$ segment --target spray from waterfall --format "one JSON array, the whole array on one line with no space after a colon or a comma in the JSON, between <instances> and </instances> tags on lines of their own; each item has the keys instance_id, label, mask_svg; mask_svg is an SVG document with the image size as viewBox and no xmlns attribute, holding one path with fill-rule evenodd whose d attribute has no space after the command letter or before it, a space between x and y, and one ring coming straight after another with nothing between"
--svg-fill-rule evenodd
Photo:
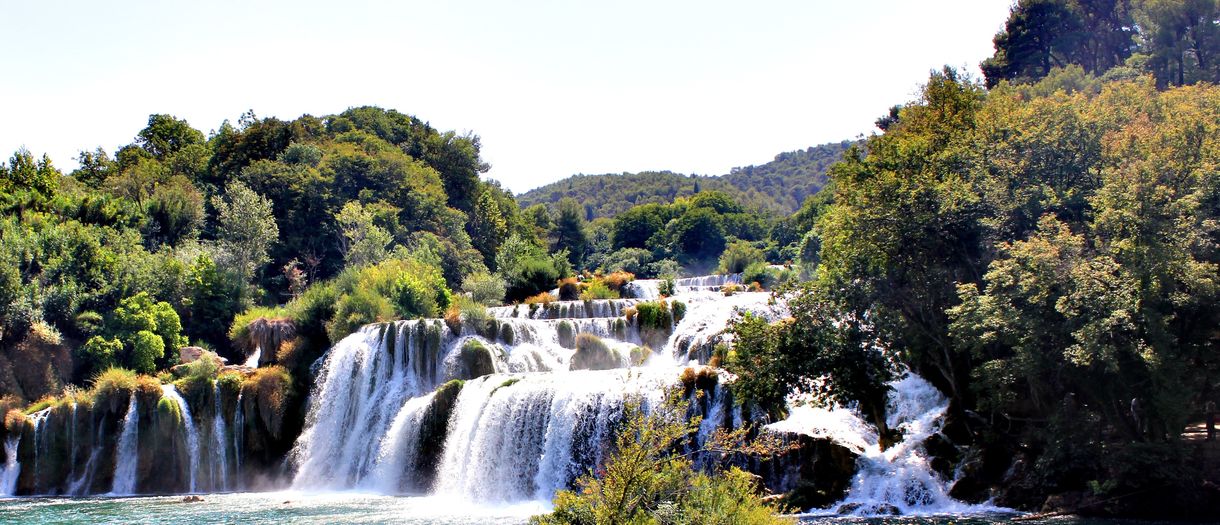
<instances>
[{"instance_id":1,"label":"spray from waterfall","mask_svg":"<svg viewBox=\"0 0 1220 525\"><path fill-rule=\"evenodd\" d=\"M0 494L7 496L15 496L19 475L20 477L21 466L18 460L18 452L20 441L20 434L7 437L4 444L5 462L2 469L0 469Z\"/></svg>"}]
</instances>

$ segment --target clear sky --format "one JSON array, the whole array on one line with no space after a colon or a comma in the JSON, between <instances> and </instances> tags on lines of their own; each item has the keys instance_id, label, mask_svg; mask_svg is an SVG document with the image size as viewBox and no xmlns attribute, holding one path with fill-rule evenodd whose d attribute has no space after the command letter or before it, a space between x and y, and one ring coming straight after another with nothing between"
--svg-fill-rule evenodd
<instances>
[{"instance_id":1,"label":"clear sky","mask_svg":"<svg viewBox=\"0 0 1220 525\"><path fill-rule=\"evenodd\" d=\"M574 174L668 169L681 173L723 174L733 167L767 162L777 153L871 133L873 121L892 105L909 100L930 70L948 64L977 72L977 64L992 53L991 39L1005 19L1012 0L700 1L467 1L337 2L291 1L117 2L45 0L2 0L0 8L0 152L4 158L23 145L37 155L45 152L65 171L75 167L78 151L101 146L111 152L130 142L152 113L170 113L207 133L251 108L260 117L334 114L352 106L377 105L415 115L443 130L472 131L482 137L484 159L493 166L488 175L517 193Z\"/></svg>"}]
</instances>

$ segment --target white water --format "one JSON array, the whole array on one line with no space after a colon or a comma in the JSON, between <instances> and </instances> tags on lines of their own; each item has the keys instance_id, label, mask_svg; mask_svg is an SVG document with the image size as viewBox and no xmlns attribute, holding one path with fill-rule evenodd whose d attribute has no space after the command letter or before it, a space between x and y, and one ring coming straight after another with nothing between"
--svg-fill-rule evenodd
<instances>
[{"instance_id":1,"label":"white water","mask_svg":"<svg viewBox=\"0 0 1220 525\"><path fill-rule=\"evenodd\" d=\"M0 495L11 496L15 494L20 473L21 466L17 458L20 441L20 434L10 436L5 440L4 449L6 457L5 462L0 472Z\"/></svg>"},{"instance_id":2,"label":"white water","mask_svg":"<svg viewBox=\"0 0 1220 525\"><path fill-rule=\"evenodd\" d=\"M48 420L51 413L51 408L47 408L29 415L33 425L33 436L32 434L34 452L33 456L34 486L35 493L40 492L39 482L41 481L40 457L45 447L45 435L42 430Z\"/></svg>"},{"instance_id":3,"label":"white water","mask_svg":"<svg viewBox=\"0 0 1220 525\"><path fill-rule=\"evenodd\" d=\"M628 368L631 350L641 344L639 330L621 316L640 299L560 301L530 309L527 305L489 308L499 326L494 337L487 338L465 325L457 335L436 321L408 321L368 326L342 340L327 354L314 390L305 429L291 454L297 469L293 489L324 490L360 489L392 494L425 491L476 501L510 502L535 499L546 500L599 461L613 434L612 428L628 398L659 398L666 386L675 384L687 359L674 359L670 345L658 349L645 368ZM454 406L433 487L421 486L416 470L419 450L419 423L431 400L429 393L453 374L462 345L471 339L480 341L492 353L495 375L467 381ZM708 348L719 336L735 309L761 313L772 310L766 293L739 293L729 298L718 292L696 292L685 289L674 300L688 303L685 318L675 326L684 358L689 350ZM559 325L566 324L574 334L595 334L619 355L621 368L604 371L568 371L574 350L559 345ZM723 419L726 410L712 402L700 436L706 437ZM690 286L718 286L735 278L722 276L689 282ZM433 326L432 344L423 345L427 323ZM501 386L510 379L520 380L511 386ZM655 289L655 283L647 283L641 289Z\"/></svg>"},{"instance_id":4,"label":"white water","mask_svg":"<svg viewBox=\"0 0 1220 525\"><path fill-rule=\"evenodd\" d=\"M227 437L228 433L221 403L218 383L214 381L213 386L214 413L212 424L213 449L212 454L218 460L209 462L211 469L212 489L229 490L229 475Z\"/></svg>"},{"instance_id":5,"label":"white water","mask_svg":"<svg viewBox=\"0 0 1220 525\"><path fill-rule=\"evenodd\" d=\"M806 406L793 407L788 419L766 426L775 431L803 433L816 438L828 438L860 454L857 464L858 469L845 500L830 509L853 508L852 514L865 516L885 513L891 507L906 515L960 514L990 512L1006 510L984 505L969 505L950 498L948 492L952 480L942 479L931 467L922 443L940 430L949 401L936 388L916 374L908 373L902 378L889 384L892 388L887 403L887 426L902 433L903 440L882 451L877 431L854 410L841 407L821 408Z\"/></svg>"},{"instance_id":6,"label":"white water","mask_svg":"<svg viewBox=\"0 0 1220 525\"><path fill-rule=\"evenodd\" d=\"M178 405L183 418L189 457L189 492L194 493L198 491L197 478L201 453L198 432L196 428L188 405L178 392L173 384L166 384L161 386L163 395Z\"/></svg>"},{"instance_id":7,"label":"white water","mask_svg":"<svg viewBox=\"0 0 1220 525\"><path fill-rule=\"evenodd\" d=\"M239 391L236 402L234 421L233 439L234 459L234 470L238 487L239 489L241 484L241 479L240 475L242 467L242 449L244 438L244 430L245 426L242 402L243 400L242 393Z\"/></svg>"},{"instance_id":8,"label":"white water","mask_svg":"<svg viewBox=\"0 0 1220 525\"><path fill-rule=\"evenodd\" d=\"M137 402L134 392L132 393L116 447L116 453L114 477L111 493L115 495L129 495L135 493L138 455L137 446L137 437L139 418Z\"/></svg>"},{"instance_id":9,"label":"white water","mask_svg":"<svg viewBox=\"0 0 1220 525\"><path fill-rule=\"evenodd\" d=\"M246 360L243 364L245 367L256 368L259 366L259 361L261 357L262 350L261 346L257 346L255 350Z\"/></svg>"}]
</instances>

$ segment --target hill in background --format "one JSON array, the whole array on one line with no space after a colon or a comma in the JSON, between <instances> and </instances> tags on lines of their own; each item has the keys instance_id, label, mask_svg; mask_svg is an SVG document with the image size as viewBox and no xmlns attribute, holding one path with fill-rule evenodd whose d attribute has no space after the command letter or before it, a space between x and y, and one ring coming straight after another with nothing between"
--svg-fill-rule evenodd
<instances>
[{"instance_id":1,"label":"hill in background","mask_svg":"<svg viewBox=\"0 0 1220 525\"><path fill-rule=\"evenodd\" d=\"M826 172L831 165L839 160L852 141L842 141L779 154L772 161L762 165L733 168L729 174L718 176L684 175L667 171L593 175L578 174L521 194L516 198L523 208L538 204L554 204L566 197L572 197L584 207L588 219L614 216L640 204L672 202L676 197L687 196L706 190L720 190L734 195L741 204L747 207L787 215L797 210L805 199L822 188L827 181Z\"/></svg>"}]
</instances>

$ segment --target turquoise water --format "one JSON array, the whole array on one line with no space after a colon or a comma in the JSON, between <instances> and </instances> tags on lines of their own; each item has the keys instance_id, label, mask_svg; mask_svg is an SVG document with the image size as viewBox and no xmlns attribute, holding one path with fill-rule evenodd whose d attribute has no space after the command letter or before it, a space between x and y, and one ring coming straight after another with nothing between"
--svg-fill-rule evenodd
<instances>
[{"instance_id":1,"label":"turquoise water","mask_svg":"<svg viewBox=\"0 0 1220 525\"><path fill-rule=\"evenodd\" d=\"M23 498L0 500L0 523L27 524L249 524L312 524L333 523L422 525L427 524L462 525L525 524L530 516L548 510L538 502L500 506L474 505L464 501L434 497L400 497L353 493L327 493L271 492L203 495L203 502L186 503L181 496L109 498ZM1009 522L1013 514L990 515L866 518L840 517L803 517L801 524L838 525L983 525ZM1053 518L1023 523L1039 525L1147 525L1148 522Z\"/></svg>"},{"instance_id":2,"label":"turquoise water","mask_svg":"<svg viewBox=\"0 0 1220 525\"><path fill-rule=\"evenodd\" d=\"M471 525L524 524L530 516L547 510L541 504L535 503L497 507L473 505L465 502L433 497L397 497L351 493L308 494L289 492L202 495L204 502L183 503L183 496L112 498L23 498L0 501L0 523L43 524L233 524L262 523L307 524L340 523L375 524L389 523L415 525L434 524Z\"/></svg>"}]
</instances>

